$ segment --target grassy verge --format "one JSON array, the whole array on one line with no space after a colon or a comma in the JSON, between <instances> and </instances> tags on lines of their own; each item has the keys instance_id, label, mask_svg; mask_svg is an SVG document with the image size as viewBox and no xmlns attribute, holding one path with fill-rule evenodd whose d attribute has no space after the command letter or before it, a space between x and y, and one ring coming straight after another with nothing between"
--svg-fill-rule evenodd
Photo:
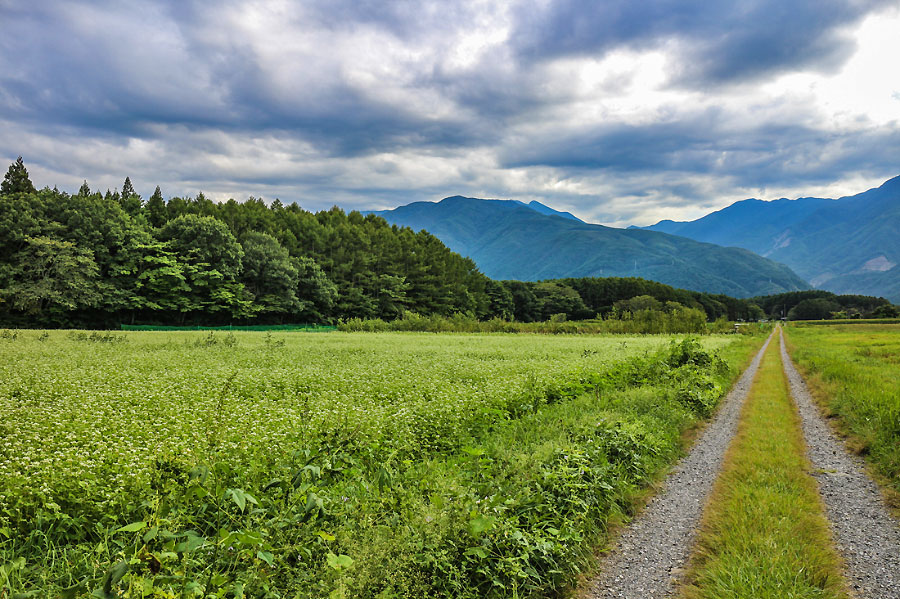
<instances>
[{"instance_id":1,"label":"grassy verge","mask_svg":"<svg viewBox=\"0 0 900 599\"><path fill-rule=\"evenodd\" d=\"M834 550L815 481L808 473L810 466L805 456L805 448L799 423L784 376L777 342L773 342L766 353L743 411L737 435L728 451L722 473L714 488L688 578L691 582L683 590L683 597L692 599L763 598L844 598L839 559Z\"/></svg>"},{"instance_id":2,"label":"grassy verge","mask_svg":"<svg viewBox=\"0 0 900 599\"><path fill-rule=\"evenodd\" d=\"M793 358L805 376L815 397L830 416L836 416L840 431L849 437L850 447L867 458L891 492L891 503L895 509L900 507L900 402L900 377L896 376L900 368L900 324L868 325L853 324L828 327L806 326L791 326L786 331L788 347Z\"/></svg>"}]
</instances>

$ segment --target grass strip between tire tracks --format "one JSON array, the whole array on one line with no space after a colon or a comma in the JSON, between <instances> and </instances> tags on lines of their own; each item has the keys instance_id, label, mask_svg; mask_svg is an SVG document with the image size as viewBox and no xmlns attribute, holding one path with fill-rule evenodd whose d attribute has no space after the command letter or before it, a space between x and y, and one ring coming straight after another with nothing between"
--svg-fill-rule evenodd
<instances>
[{"instance_id":1,"label":"grass strip between tire tracks","mask_svg":"<svg viewBox=\"0 0 900 599\"><path fill-rule=\"evenodd\" d=\"M682 594L685 599L808 598L847 598L841 574L841 562L834 548L816 483L809 473L810 469L798 417L784 376L777 343L771 343L765 355L742 413L738 431L727 453L721 474L714 488L703 518L700 534Z\"/></svg>"}]
</instances>

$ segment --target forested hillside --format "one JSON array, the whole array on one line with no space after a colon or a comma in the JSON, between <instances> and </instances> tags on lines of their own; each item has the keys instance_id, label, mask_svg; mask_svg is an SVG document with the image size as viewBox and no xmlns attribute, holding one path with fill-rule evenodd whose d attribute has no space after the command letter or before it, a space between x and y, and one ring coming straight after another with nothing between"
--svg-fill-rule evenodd
<instances>
[{"instance_id":1,"label":"forested hillside","mask_svg":"<svg viewBox=\"0 0 900 599\"><path fill-rule=\"evenodd\" d=\"M690 222L662 221L645 229L669 233L704 242L741 247L785 264L817 287L837 293L879 295L900 303L900 235L900 177L894 177L878 187L856 195L838 199L802 198L795 200L781 199L772 201L744 200Z\"/></svg>"},{"instance_id":2,"label":"forested hillside","mask_svg":"<svg viewBox=\"0 0 900 599\"><path fill-rule=\"evenodd\" d=\"M566 277L640 277L685 289L741 297L806 289L811 287L788 267L740 248L724 247L653 231L622 229L587 223L550 211L528 207L512 200L488 200L455 196L436 202L417 202L379 213L390 222L402 226L429 230L456 252L473 258L486 275L499 279L537 280Z\"/></svg>"}]
</instances>

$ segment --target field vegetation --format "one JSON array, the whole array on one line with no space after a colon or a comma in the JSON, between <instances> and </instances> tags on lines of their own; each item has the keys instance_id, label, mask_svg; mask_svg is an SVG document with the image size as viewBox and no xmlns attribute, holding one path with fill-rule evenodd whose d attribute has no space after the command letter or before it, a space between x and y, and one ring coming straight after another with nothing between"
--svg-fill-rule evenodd
<instances>
[{"instance_id":1,"label":"field vegetation","mask_svg":"<svg viewBox=\"0 0 900 599\"><path fill-rule=\"evenodd\" d=\"M708 416L737 369L761 341L761 336L639 337L221 332L128 332L6 331L0 334L0 586L7 596L114 597L520 597L553 595L568 586L589 559L610 518L630 509L633 495L681 452L683 433Z\"/></svg>"},{"instance_id":2,"label":"field vegetation","mask_svg":"<svg viewBox=\"0 0 900 599\"><path fill-rule=\"evenodd\" d=\"M350 319L339 324L338 329L345 331L387 332L393 331L496 333L581 334L662 334L685 333L701 334L733 332L733 324L723 318L708 323L704 311L686 307L671 301L667 306L656 308L639 308L612 312L605 318L571 321L567 320L565 314L559 314L547 321L533 322L508 321L501 319L479 320L469 315L457 314L449 317L433 315L427 317L409 311L394 321L386 321L379 319ZM759 324L752 327L739 327L742 333L758 332L769 325Z\"/></svg>"},{"instance_id":3,"label":"field vegetation","mask_svg":"<svg viewBox=\"0 0 900 599\"><path fill-rule=\"evenodd\" d=\"M866 456L895 492L900 492L900 359L900 324L839 324L831 326L792 325L786 329L786 338L792 357L805 374L822 406L837 419L843 432L850 436L851 446Z\"/></svg>"}]
</instances>

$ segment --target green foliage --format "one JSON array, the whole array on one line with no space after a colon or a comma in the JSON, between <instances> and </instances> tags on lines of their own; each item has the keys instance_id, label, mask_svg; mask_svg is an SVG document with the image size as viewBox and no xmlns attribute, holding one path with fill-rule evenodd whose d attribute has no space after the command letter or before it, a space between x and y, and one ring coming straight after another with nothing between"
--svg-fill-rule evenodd
<instances>
[{"instance_id":1,"label":"green foliage","mask_svg":"<svg viewBox=\"0 0 900 599\"><path fill-rule=\"evenodd\" d=\"M166 202L159 187L145 204L127 177L120 193L93 193L86 181L75 196L49 189L35 191L20 160L11 166L0 199L0 289L33 285L19 265L19 253L28 250L28 237L72 244L72 255L93 260L97 268L85 271L93 281L92 301L57 302L53 311L31 309L32 304L0 302L0 322L20 325L85 326L116 326L124 322L195 324L298 322L330 322L339 318L362 317L395 318L408 310L445 316L462 310L481 317L508 316L511 310L505 288L495 283L488 295L486 279L471 260L455 255L430 234L389 226L382 218L334 209L316 214L275 201L270 206L253 196L244 202L215 203L199 193L196 198L173 198ZM67 288L66 281L56 281L56 288Z\"/></svg>"},{"instance_id":2,"label":"green foliage","mask_svg":"<svg viewBox=\"0 0 900 599\"><path fill-rule=\"evenodd\" d=\"M160 228L165 225L168 219L166 210L165 201L162 195L160 187L158 185L145 206L145 212L150 225L155 228Z\"/></svg>"},{"instance_id":3,"label":"green foliage","mask_svg":"<svg viewBox=\"0 0 900 599\"><path fill-rule=\"evenodd\" d=\"M534 284L533 290L541 309L540 320L550 320L553 315L561 314L568 316L584 315L588 314L586 306L577 291L567 286L555 282L545 281Z\"/></svg>"},{"instance_id":4,"label":"green foliage","mask_svg":"<svg viewBox=\"0 0 900 599\"><path fill-rule=\"evenodd\" d=\"M241 280L249 293L256 309L262 314L283 316L294 313L300 306L297 296L299 273L289 254L274 237L264 233L248 232L241 241L243 251Z\"/></svg>"},{"instance_id":5,"label":"green foliage","mask_svg":"<svg viewBox=\"0 0 900 599\"><path fill-rule=\"evenodd\" d=\"M787 317L792 309L802 302L809 300L826 300L835 304L827 306L833 310L855 310L865 317L870 317L873 311L882 306L889 306L890 302L884 298L855 295L837 295L831 292L822 290L808 290L755 298L751 300L756 304L767 314L774 318Z\"/></svg>"},{"instance_id":6,"label":"green foliage","mask_svg":"<svg viewBox=\"0 0 900 599\"><path fill-rule=\"evenodd\" d=\"M141 197L137 194L129 177L126 177L118 201L124 212L133 217L137 217L141 212L143 204Z\"/></svg>"},{"instance_id":7,"label":"green foliage","mask_svg":"<svg viewBox=\"0 0 900 599\"><path fill-rule=\"evenodd\" d=\"M405 312L402 317L394 320L352 318L339 322L338 327L341 331L370 332L405 331L437 332L499 333L582 334L653 334L731 332L731 325L719 327L714 331L707 325L704 314L698 310L683 309L670 312L641 311L636 314L626 313L620 314L614 313L606 320L569 321L565 313L553 315L547 321L535 322L513 322L498 318L479 320L472 314L457 313L450 316L426 316L411 312Z\"/></svg>"},{"instance_id":8,"label":"green foliage","mask_svg":"<svg viewBox=\"0 0 900 599\"><path fill-rule=\"evenodd\" d=\"M67 241L60 241L41 236L24 238L24 246L13 255L13 266L8 272L9 282L0 292L0 297L15 309L30 315L41 316L48 312L58 312L96 305L98 301L94 285L98 272L98 268L91 253Z\"/></svg>"},{"instance_id":9,"label":"green foliage","mask_svg":"<svg viewBox=\"0 0 900 599\"><path fill-rule=\"evenodd\" d=\"M893 305L883 305L876 308L871 314L871 318L896 318L900 317L900 307Z\"/></svg>"},{"instance_id":10,"label":"green foliage","mask_svg":"<svg viewBox=\"0 0 900 599\"><path fill-rule=\"evenodd\" d=\"M841 309L838 303L825 298L816 298L814 299L805 299L789 310L787 316L789 320L821 320L831 318L833 314Z\"/></svg>"},{"instance_id":11,"label":"green foliage","mask_svg":"<svg viewBox=\"0 0 900 599\"><path fill-rule=\"evenodd\" d=\"M0 442L0 559L10 595L35 591L56 596L152 596L537 597L559 592L585 566L611 515L630 510L630 496L680 453L680 433L704 414L705 406L686 402L669 388L674 376L686 386L711 376L720 391L729 380L711 351L728 347L734 356L747 354L751 344L736 336L674 341L656 337L536 337L395 334L337 335L241 333L179 332L97 334L51 332L45 341L29 335L0 345L0 438L16 444Z\"/></svg>"},{"instance_id":12,"label":"green foliage","mask_svg":"<svg viewBox=\"0 0 900 599\"><path fill-rule=\"evenodd\" d=\"M29 177L28 172L20 155L15 162L10 166L0 186L0 195L10 195L34 193L36 191Z\"/></svg>"}]
</instances>

